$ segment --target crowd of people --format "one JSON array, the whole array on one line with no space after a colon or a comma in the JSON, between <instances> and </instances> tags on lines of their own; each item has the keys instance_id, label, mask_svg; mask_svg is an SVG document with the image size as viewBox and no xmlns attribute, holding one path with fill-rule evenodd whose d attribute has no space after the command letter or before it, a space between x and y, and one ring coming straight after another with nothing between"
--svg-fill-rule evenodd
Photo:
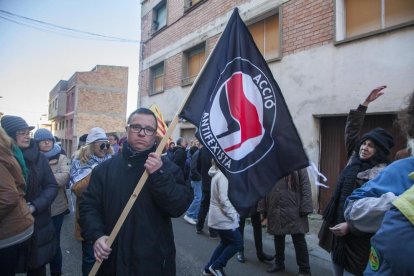
<instances>
[{"instance_id":1,"label":"crowd of people","mask_svg":"<svg viewBox=\"0 0 414 276\"><path fill-rule=\"evenodd\" d=\"M153 112L145 108L139 108L128 116L125 130L127 134L121 138L97 126L79 138L78 150L69 158L49 129L39 129L32 135L33 126L29 126L22 117L6 115L1 118L0 137L0 275L23 273L30 275L46 275L46 268L49 263L51 276L62 275L62 256L60 238L64 216L70 212L66 188L76 195L76 207L74 237L82 243L82 275L88 275L96 261L101 265L96 275L176 275L174 235L171 220L184 214L183 219L194 228L195 234L204 235L206 219L209 237L219 242L201 270L203 275L224 275L227 262L234 256L241 263L247 262L244 253L244 229L246 218L252 222L257 259L268 264L267 273L275 273L285 270L285 235L291 235L295 251L299 275L312 275L306 236L309 231L308 215L313 213L311 183L306 168L292 172L278 181L271 190L252 207L247 217L241 217L228 198L228 183L225 170L215 163L208 149L195 140L189 142L184 136L168 144L161 155L154 153L160 140L156 135L157 119ZM410 261L414 244L414 187L414 159L411 155L414 137L414 93L410 97L407 107L400 112L397 122L408 138L408 157L391 163L390 151L394 144L393 136L381 127L360 134L368 105L383 95L386 85L372 90L362 104L350 111L345 127L345 141L348 162L338 178L332 197L323 214L323 223L319 233L320 246L331 254L333 275L409 275L414 273ZM110 242L110 235L135 189L139 180L145 172L148 176L115 239ZM262 234L263 227L274 239L274 254L269 255L263 251Z\"/></svg>"}]
</instances>

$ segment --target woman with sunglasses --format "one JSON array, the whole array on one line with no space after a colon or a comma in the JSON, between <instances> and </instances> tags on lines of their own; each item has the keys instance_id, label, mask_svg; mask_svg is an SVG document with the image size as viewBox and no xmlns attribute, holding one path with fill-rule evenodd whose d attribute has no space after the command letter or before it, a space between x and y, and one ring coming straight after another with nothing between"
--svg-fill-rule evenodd
<instances>
[{"instance_id":1,"label":"woman with sunglasses","mask_svg":"<svg viewBox=\"0 0 414 276\"><path fill-rule=\"evenodd\" d=\"M83 275L88 275L94 264L95 260L93 248L93 244L89 242L84 241L80 234L81 230L78 223L79 215L79 206L82 194L86 189L88 187L92 169L102 162L112 157L112 150L104 130L98 127L96 127L91 129L87 137L85 146L80 148L74 158L70 172L70 179L71 189L75 194L77 198L76 203L76 212L75 235L75 239L82 241L82 271Z\"/></svg>"},{"instance_id":2,"label":"woman with sunglasses","mask_svg":"<svg viewBox=\"0 0 414 276\"><path fill-rule=\"evenodd\" d=\"M38 146L40 151L48 160L58 186L58 193L51 206L52 221L55 228L55 231L58 243L58 248L54 258L50 263L50 268L51 276L62 275L62 254L60 246L60 234L65 213L68 209L68 200L66 194L66 186L69 181L69 170L70 172L69 160L63 152L61 147L57 144L53 135L48 129L38 129L34 135L34 139Z\"/></svg>"}]
</instances>

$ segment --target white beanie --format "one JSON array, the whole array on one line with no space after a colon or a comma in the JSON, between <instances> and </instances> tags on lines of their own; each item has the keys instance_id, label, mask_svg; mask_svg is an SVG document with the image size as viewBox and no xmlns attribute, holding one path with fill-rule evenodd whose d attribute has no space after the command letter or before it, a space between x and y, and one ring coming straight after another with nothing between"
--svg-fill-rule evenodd
<instances>
[{"instance_id":1,"label":"white beanie","mask_svg":"<svg viewBox=\"0 0 414 276\"><path fill-rule=\"evenodd\" d=\"M96 141L104 140L107 141L107 136L105 132L102 128L96 127L91 129L86 139L86 145L90 144Z\"/></svg>"}]
</instances>

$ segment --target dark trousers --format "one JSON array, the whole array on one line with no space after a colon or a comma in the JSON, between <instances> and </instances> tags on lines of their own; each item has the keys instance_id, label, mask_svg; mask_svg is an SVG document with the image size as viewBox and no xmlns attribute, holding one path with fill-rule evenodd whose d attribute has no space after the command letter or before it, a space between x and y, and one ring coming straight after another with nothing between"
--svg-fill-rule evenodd
<instances>
[{"instance_id":1,"label":"dark trousers","mask_svg":"<svg viewBox=\"0 0 414 276\"><path fill-rule=\"evenodd\" d=\"M27 276L46 276L46 265L44 265L36 269L30 270L27 272Z\"/></svg>"},{"instance_id":2,"label":"dark trousers","mask_svg":"<svg viewBox=\"0 0 414 276\"><path fill-rule=\"evenodd\" d=\"M215 269L220 269L225 267L229 259L230 259L239 251L243 250L243 240L240 232L237 228L233 230L217 230L219 235L221 239L220 243L214 251L208 263L205 268L206 271L211 265Z\"/></svg>"},{"instance_id":3,"label":"dark trousers","mask_svg":"<svg viewBox=\"0 0 414 276\"><path fill-rule=\"evenodd\" d=\"M17 244L4 248L0 249L0 267L1 275L8 276L13 276L16 274L17 264L18 266L19 248L19 244Z\"/></svg>"},{"instance_id":4,"label":"dark trousers","mask_svg":"<svg viewBox=\"0 0 414 276\"><path fill-rule=\"evenodd\" d=\"M50 272L53 273L61 273L62 271L62 254L60 244L60 235L64 217L64 213L57 215L52 217L52 221L55 229L55 233L57 238L58 243L58 247L55 255L53 259L50 263Z\"/></svg>"},{"instance_id":5,"label":"dark trousers","mask_svg":"<svg viewBox=\"0 0 414 276\"><path fill-rule=\"evenodd\" d=\"M309 257L308 252L307 245L304 234L291 234L295 250L296 260L297 264L299 267L299 272L305 274L310 272ZM285 254L284 255L285 247L285 235L274 235L274 242L276 254L275 259L276 264L281 265L279 266L284 266Z\"/></svg>"},{"instance_id":6,"label":"dark trousers","mask_svg":"<svg viewBox=\"0 0 414 276\"><path fill-rule=\"evenodd\" d=\"M29 247L30 239L22 242L5 248L0 249L0 275L9 276L14 276L18 272L22 272L27 270L27 262L29 258Z\"/></svg>"},{"instance_id":7,"label":"dark trousers","mask_svg":"<svg viewBox=\"0 0 414 276\"><path fill-rule=\"evenodd\" d=\"M263 253L262 232L262 228L261 224L260 213L256 212L249 218L251 218L252 228L253 226L254 241L257 255L261 255ZM239 224L239 229L243 239L244 237L245 218L241 218Z\"/></svg>"},{"instance_id":8,"label":"dark trousers","mask_svg":"<svg viewBox=\"0 0 414 276\"><path fill-rule=\"evenodd\" d=\"M198 230L202 230L203 229L206 217L209 210L210 202L210 192L208 191L204 191L203 189L202 193L202 197L199 211L197 219L196 229ZM209 228L209 232L214 235L217 234L217 230L213 229L214 228Z\"/></svg>"},{"instance_id":9,"label":"dark trousers","mask_svg":"<svg viewBox=\"0 0 414 276\"><path fill-rule=\"evenodd\" d=\"M82 272L83 276L88 276L95 262L94 251L93 247L93 243L91 242L82 241Z\"/></svg>"}]
</instances>

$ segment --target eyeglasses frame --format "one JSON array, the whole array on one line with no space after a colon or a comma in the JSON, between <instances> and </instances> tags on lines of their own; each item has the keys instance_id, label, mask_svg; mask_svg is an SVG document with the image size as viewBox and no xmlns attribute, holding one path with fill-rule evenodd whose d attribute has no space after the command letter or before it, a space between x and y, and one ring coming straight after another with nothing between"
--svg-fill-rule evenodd
<instances>
[{"instance_id":1,"label":"eyeglasses frame","mask_svg":"<svg viewBox=\"0 0 414 276\"><path fill-rule=\"evenodd\" d=\"M143 127L139 125L132 125L128 124L126 127L127 131L128 129L132 132L135 133L140 134L143 129L144 131L144 135L149 136L154 136L156 133L156 129L151 128L147 127ZM134 131L134 127L139 128L141 128L138 131ZM149 134L147 133L147 131L151 131L153 133Z\"/></svg>"}]
</instances>

